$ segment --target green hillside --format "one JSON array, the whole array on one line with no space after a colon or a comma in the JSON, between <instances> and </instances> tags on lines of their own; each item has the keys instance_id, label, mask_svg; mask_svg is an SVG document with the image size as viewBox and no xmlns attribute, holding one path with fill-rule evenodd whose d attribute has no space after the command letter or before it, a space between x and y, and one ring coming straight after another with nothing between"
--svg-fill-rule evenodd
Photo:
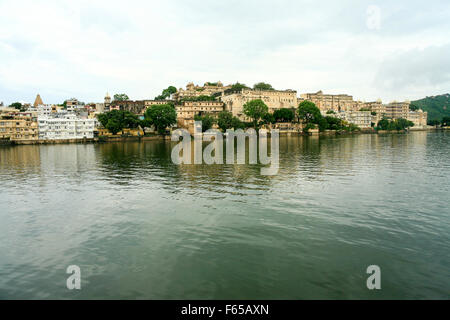
<instances>
[{"instance_id":1,"label":"green hillside","mask_svg":"<svg viewBox=\"0 0 450 320\"><path fill-rule=\"evenodd\" d=\"M450 94L446 94L440 95L427 97L416 101L411 101L410 109L413 110L417 109L421 109L428 112L428 120L437 120L441 121L444 116L450 116Z\"/></svg>"}]
</instances>

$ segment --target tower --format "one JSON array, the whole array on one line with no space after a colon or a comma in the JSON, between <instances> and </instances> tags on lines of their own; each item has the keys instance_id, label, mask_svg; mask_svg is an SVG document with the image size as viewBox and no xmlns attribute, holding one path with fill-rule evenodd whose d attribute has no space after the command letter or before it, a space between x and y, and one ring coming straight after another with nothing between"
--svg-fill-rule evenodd
<instances>
[{"instance_id":1,"label":"tower","mask_svg":"<svg viewBox=\"0 0 450 320\"><path fill-rule=\"evenodd\" d=\"M37 106L42 105L44 104L39 94L37 94L35 101L33 105L35 107L39 107Z\"/></svg>"}]
</instances>

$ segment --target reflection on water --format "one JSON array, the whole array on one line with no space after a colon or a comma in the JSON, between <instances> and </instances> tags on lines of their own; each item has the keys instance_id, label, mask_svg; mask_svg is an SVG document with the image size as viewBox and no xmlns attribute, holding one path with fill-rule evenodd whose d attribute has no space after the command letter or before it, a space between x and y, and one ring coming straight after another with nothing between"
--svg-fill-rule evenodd
<instances>
[{"instance_id":1,"label":"reflection on water","mask_svg":"<svg viewBox=\"0 0 450 320\"><path fill-rule=\"evenodd\" d=\"M450 241L450 219L448 213L450 133L417 132L405 135L361 135L324 138L306 137L280 137L280 170L276 176L260 176L260 165L174 165L170 158L173 142L122 143L0 147L0 298L189 298L257 299L264 298L370 298L448 298L450 287L448 273ZM65 289L66 267L72 264L80 265L82 273L82 290L75 292ZM382 272L382 291L369 291L366 287L366 267L372 264L380 265Z\"/></svg>"}]
</instances>

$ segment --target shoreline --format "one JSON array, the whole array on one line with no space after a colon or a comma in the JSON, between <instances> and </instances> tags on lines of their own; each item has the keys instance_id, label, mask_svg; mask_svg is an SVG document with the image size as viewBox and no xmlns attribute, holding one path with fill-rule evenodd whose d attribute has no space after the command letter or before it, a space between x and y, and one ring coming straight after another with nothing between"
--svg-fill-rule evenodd
<instances>
[{"instance_id":1,"label":"shoreline","mask_svg":"<svg viewBox=\"0 0 450 320\"><path fill-rule=\"evenodd\" d=\"M167 135L137 136L102 136L93 138L79 139L42 140L8 140L4 139L0 140L0 145L40 145L63 144L83 144L98 143L121 142L152 141L156 141L171 140L171 134ZM331 136L363 134L379 134L383 135L392 134L403 134L411 132L426 131L443 131L450 130L450 127L445 127L443 128L425 128L396 131L378 130L380 131L372 130L364 130L353 132L348 132L342 131L338 132L334 130L327 130L324 132L305 133L301 132L280 132L278 136Z\"/></svg>"}]
</instances>

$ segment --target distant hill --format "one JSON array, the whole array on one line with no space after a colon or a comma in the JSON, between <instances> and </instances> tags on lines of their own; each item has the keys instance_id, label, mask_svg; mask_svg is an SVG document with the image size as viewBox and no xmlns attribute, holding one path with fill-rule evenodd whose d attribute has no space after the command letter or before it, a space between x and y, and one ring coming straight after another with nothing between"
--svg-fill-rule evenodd
<instances>
[{"instance_id":1,"label":"distant hill","mask_svg":"<svg viewBox=\"0 0 450 320\"><path fill-rule=\"evenodd\" d=\"M410 109L413 110L417 109L421 109L428 112L428 120L437 120L441 121L444 116L450 116L450 94L447 93L442 95L432 96L427 97L416 101L411 101Z\"/></svg>"}]
</instances>

